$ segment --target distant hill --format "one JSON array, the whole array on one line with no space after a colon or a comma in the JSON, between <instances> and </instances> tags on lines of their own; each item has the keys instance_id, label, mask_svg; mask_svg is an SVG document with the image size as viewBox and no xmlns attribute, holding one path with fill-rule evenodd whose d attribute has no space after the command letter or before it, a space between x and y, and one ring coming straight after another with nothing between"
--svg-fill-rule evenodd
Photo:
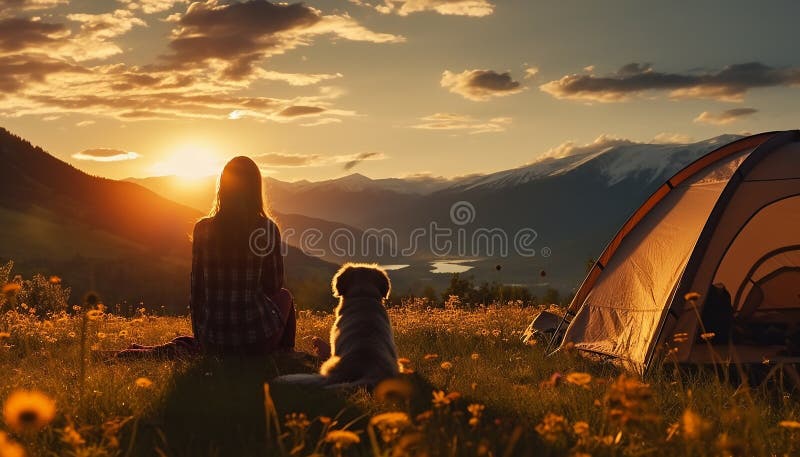
<instances>
[{"instance_id":1,"label":"distant hill","mask_svg":"<svg viewBox=\"0 0 800 457\"><path fill-rule=\"evenodd\" d=\"M0 129L0 219L0 261L11 259L16 263L15 271L27 275L37 272L60 275L65 283L73 287L73 301L78 301L80 295L89 290L97 291L107 304L144 302L148 306L165 306L174 311L184 311L188 302L188 285L190 258L190 235L193 223L202 215L200 211L167 199L137 184L91 176L50 155L4 129ZM300 303L330 303L329 280L336 266L318 259L309 257L293 247L287 257L288 281Z\"/></svg>"}]
</instances>

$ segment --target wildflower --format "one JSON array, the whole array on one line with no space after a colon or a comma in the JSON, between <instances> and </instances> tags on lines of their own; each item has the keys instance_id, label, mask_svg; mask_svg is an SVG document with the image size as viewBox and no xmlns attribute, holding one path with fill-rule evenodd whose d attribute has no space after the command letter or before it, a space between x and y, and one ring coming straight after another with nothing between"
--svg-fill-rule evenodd
<instances>
[{"instance_id":1,"label":"wildflower","mask_svg":"<svg viewBox=\"0 0 800 457\"><path fill-rule=\"evenodd\" d=\"M398 358L397 363L398 361L398 368L400 373L409 374L414 373L412 362L410 359L404 357L402 358Z\"/></svg>"},{"instance_id":2,"label":"wildflower","mask_svg":"<svg viewBox=\"0 0 800 457\"><path fill-rule=\"evenodd\" d=\"M604 405L609 419L624 426L630 422L634 424L659 421L659 417L655 412L652 403L652 393L648 384L643 383L636 379L622 374L610 387L604 398Z\"/></svg>"},{"instance_id":3,"label":"wildflower","mask_svg":"<svg viewBox=\"0 0 800 457\"><path fill-rule=\"evenodd\" d=\"M50 284L57 285L61 283L61 278L57 276L50 276L49 280Z\"/></svg>"},{"instance_id":4,"label":"wildflower","mask_svg":"<svg viewBox=\"0 0 800 457\"><path fill-rule=\"evenodd\" d=\"M781 427L791 429L800 429L800 422L791 420L783 420L785 421L780 421L778 425Z\"/></svg>"},{"instance_id":5,"label":"wildflower","mask_svg":"<svg viewBox=\"0 0 800 457\"><path fill-rule=\"evenodd\" d=\"M439 356L438 354L427 354L422 358L426 361L436 360Z\"/></svg>"},{"instance_id":6,"label":"wildflower","mask_svg":"<svg viewBox=\"0 0 800 457\"><path fill-rule=\"evenodd\" d=\"M320 416L318 419L322 425L327 425L331 424L332 420L330 417L326 416Z\"/></svg>"},{"instance_id":7,"label":"wildflower","mask_svg":"<svg viewBox=\"0 0 800 457\"><path fill-rule=\"evenodd\" d=\"M565 380L569 383L584 387L588 386L592 380L592 376L587 373L578 372L574 372L566 375Z\"/></svg>"},{"instance_id":8,"label":"wildflower","mask_svg":"<svg viewBox=\"0 0 800 457\"><path fill-rule=\"evenodd\" d=\"M448 370L452 369L453 365L451 362L447 361L443 362L442 362L440 366L443 370Z\"/></svg>"},{"instance_id":9,"label":"wildflower","mask_svg":"<svg viewBox=\"0 0 800 457\"><path fill-rule=\"evenodd\" d=\"M460 399L461 398L461 394L459 392L455 391L447 394L446 397L448 399L452 402L454 402Z\"/></svg>"},{"instance_id":10,"label":"wildflower","mask_svg":"<svg viewBox=\"0 0 800 457\"><path fill-rule=\"evenodd\" d=\"M94 309L87 312L86 315L89 320L96 320L103 316L103 312L98 309Z\"/></svg>"},{"instance_id":11,"label":"wildflower","mask_svg":"<svg viewBox=\"0 0 800 457\"><path fill-rule=\"evenodd\" d=\"M450 404L450 400L447 395L444 391L439 390L433 392L433 398L432 402L435 407L442 407Z\"/></svg>"},{"instance_id":12,"label":"wildflower","mask_svg":"<svg viewBox=\"0 0 800 457\"><path fill-rule=\"evenodd\" d=\"M61 438L64 443L74 448L76 448L86 443L85 441L79 433L75 429L72 425L68 425L61 432L62 436Z\"/></svg>"},{"instance_id":13,"label":"wildflower","mask_svg":"<svg viewBox=\"0 0 800 457\"><path fill-rule=\"evenodd\" d=\"M415 418L417 422L425 422L429 420L433 417L433 411L431 410L427 410L419 414Z\"/></svg>"},{"instance_id":14,"label":"wildflower","mask_svg":"<svg viewBox=\"0 0 800 457\"><path fill-rule=\"evenodd\" d=\"M477 353L472 353L471 355L471 359L476 361L480 359L480 355Z\"/></svg>"},{"instance_id":15,"label":"wildflower","mask_svg":"<svg viewBox=\"0 0 800 457\"><path fill-rule=\"evenodd\" d=\"M411 424L410 420L407 414L403 412L388 412L374 416L370 421L370 426L376 427L379 431L381 435L381 439L386 443L392 442L396 439L400 432Z\"/></svg>"},{"instance_id":16,"label":"wildflower","mask_svg":"<svg viewBox=\"0 0 800 457\"><path fill-rule=\"evenodd\" d=\"M473 403L468 406L467 411L473 416L469 420L469 426L476 427L480 423L480 419L485 408L485 406L477 403Z\"/></svg>"},{"instance_id":17,"label":"wildflower","mask_svg":"<svg viewBox=\"0 0 800 457\"><path fill-rule=\"evenodd\" d=\"M374 391L374 395L377 400L383 402L405 402L410 398L413 392L413 388L411 384L403 379L393 378L388 378L377 385Z\"/></svg>"},{"instance_id":18,"label":"wildflower","mask_svg":"<svg viewBox=\"0 0 800 457\"><path fill-rule=\"evenodd\" d=\"M23 447L14 441L4 432L0 430L0 456L5 457L25 457L25 452Z\"/></svg>"},{"instance_id":19,"label":"wildflower","mask_svg":"<svg viewBox=\"0 0 800 457\"><path fill-rule=\"evenodd\" d=\"M327 433L324 439L325 442L333 443L337 449L342 449L350 446L351 445L360 443L360 437L354 432L346 430L334 430Z\"/></svg>"},{"instance_id":20,"label":"wildflower","mask_svg":"<svg viewBox=\"0 0 800 457\"><path fill-rule=\"evenodd\" d=\"M535 428L536 432L546 441L553 443L559 440L567 429L568 424L567 420L563 417L550 412L543 419Z\"/></svg>"},{"instance_id":21,"label":"wildflower","mask_svg":"<svg viewBox=\"0 0 800 457\"><path fill-rule=\"evenodd\" d=\"M471 390L474 391L477 389L478 385L476 382L472 382L474 383L471 383Z\"/></svg>"},{"instance_id":22,"label":"wildflower","mask_svg":"<svg viewBox=\"0 0 800 457\"><path fill-rule=\"evenodd\" d=\"M493 329L495 330L492 330L492 336L496 338L500 336L501 334L501 330L497 329Z\"/></svg>"},{"instance_id":23,"label":"wildflower","mask_svg":"<svg viewBox=\"0 0 800 457\"><path fill-rule=\"evenodd\" d=\"M705 332L707 333L703 333L699 336L705 341L709 341L715 337L715 333L713 332Z\"/></svg>"},{"instance_id":24,"label":"wildflower","mask_svg":"<svg viewBox=\"0 0 800 457\"><path fill-rule=\"evenodd\" d=\"M685 301L694 301L698 300L701 296L699 293L695 292L686 293L684 297Z\"/></svg>"},{"instance_id":25,"label":"wildflower","mask_svg":"<svg viewBox=\"0 0 800 457\"><path fill-rule=\"evenodd\" d=\"M305 413L292 413L285 416L285 426L290 429L294 429L300 431L302 431L306 429L310 426L310 422L307 417Z\"/></svg>"},{"instance_id":26,"label":"wildflower","mask_svg":"<svg viewBox=\"0 0 800 457\"><path fill-rule=\"evenodd\" d=\"M583 421L579 421L573 424L573 430L576 435L581 436L586 436L588 435L590 430L589 425L587 422Z\"/></svg>"},{"instance_id":27,"label":"wildflower","mask_svg":"<svg viewBox=\"0 0 800 457\"><path fill-rule=\"evenodd\" d=\"M10 338L11 336L12 335L8 332L0 332L0 339Z\"/></svg>"},{"instance_id":28,"label":"wildflower","mask_svg":"<svg viewBox=\"0 0 800 457\"><path fill-rule=\"evenodd\" d=\"M98 332L97 335L98 338L101 339L105 339L107 336L107 334L103 332Z\"/></svg>"},{"instance_id":29,"label":"wildflower","mask_svg":"<svg viewBox=\"0 0 800 457\"><path fill-rule=\"evenodd\" d=\"M129 332L126 330L121 330L118 334L118 336L123 338L128 336Z\"/></svg>"},{"instance_id":30,"label":"wildflower","mask_svg":"<svg viewBox=\"0 0 800 457\"><path fill-rule=\"evenodd\" d=\"M710 429L710 424L697 414L690 409L686 409L683 414L681 420L683 435L686 439L693 440L699 439Z\"/></svg>"},{"instance_id":31,"label":"wildflower","mask_svg":"<svg viewBox=\"0 0 800 457\"><path fill-rule=\"evenodd\" d=\"M2 293L6 295L11 295L15 294L21 289L21 285L19 283L13 282L12 283L8 283L3 286L2 289Z\"/></svg>"},{"instance_id":32,"label":"wildflower","mask_svg":"<svg viewBox=\"0 0 800 457\"><path fill-rule=\"evenodd\" d=\"M148 389L152 387L153 386L153 382L149 379L145 377L140 377L135 380L134 384L138 387L144 389Z\"/></svg>"},{"instance_id":33,"label":"wildflower","mask_svg":"<svg viewBox=\"0 0 800 457\"><path fill-rule=\"evenodd\" d=\"M55 401L45 394L41 392L33 390L17 390L10 395L7 399L4 406L3 411L5 422L11 429L17 432L23 432L42 429L52 421L56 414Z\"/></svg>"}]
</instances>

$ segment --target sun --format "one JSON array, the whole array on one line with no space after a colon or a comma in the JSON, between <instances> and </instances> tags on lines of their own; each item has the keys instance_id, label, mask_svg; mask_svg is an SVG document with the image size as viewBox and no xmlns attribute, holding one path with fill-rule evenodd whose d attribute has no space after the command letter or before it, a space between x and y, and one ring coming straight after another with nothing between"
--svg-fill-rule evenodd
<instances>
[{"instance_id":1,"label":"sun","mask_svg":"<svg viewBox=\"0 0 800 457\"><path fill-rule=\"evenodd\" d=\"M222 160L217 153L207 146L194 144L185 144L173 149L163 160L156 162L151 168L151 174L158 176L175 176L189 180L215 175L219 173L223 165Z\"/></svg>"}]
</instances>

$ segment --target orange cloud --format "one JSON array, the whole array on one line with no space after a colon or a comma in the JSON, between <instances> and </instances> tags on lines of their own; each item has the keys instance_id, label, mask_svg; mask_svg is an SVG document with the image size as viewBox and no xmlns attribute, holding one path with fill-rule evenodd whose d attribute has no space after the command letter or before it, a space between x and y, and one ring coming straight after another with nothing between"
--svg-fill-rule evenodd
<instances>
[{"instance_id":1,"label":"orange cloud","mask_svg":"<svg viewBox=\"0 0 800 457\"><path fill-rule=\"evenodd\" d=\"M748 117L758 112L758 110L753 108L738 108L734 109L730 109L719 113L714 113L707 111L700 113L693 121L697 123L703 123L717 125L727 125L743 118Z\"/></svg>"},{"instance_id":2,"label":"orange cloud","mask_svg":"<svg viewBox=\"0 0 800 457\"><path fill-rule=\"evenodd\" d=\"M479 120L471 116L448 113L435 113L435 114L422 118L420 123L412 126L412 128L428 130L461 131L466 131L471 134L490 133L502 132L506 130L512 119L508 117L497 117L486 120Z\"/></svg>"}]
</instances>

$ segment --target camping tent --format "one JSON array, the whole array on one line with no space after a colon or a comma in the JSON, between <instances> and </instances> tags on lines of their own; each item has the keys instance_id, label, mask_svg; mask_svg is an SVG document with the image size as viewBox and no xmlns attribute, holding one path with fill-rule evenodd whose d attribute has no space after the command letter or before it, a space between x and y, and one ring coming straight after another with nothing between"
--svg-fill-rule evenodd
<instances>
[{"instance_id":1,"label":"camping tent","mask_svg":"<svg viewBox=\"0 0 800 457\"><path fill-rule=\"evenodd\" d=\"M607 246L579 288L550 346L569 347L612 360L642 373L658 354L665 354L680 363L701 363L719 359L748 363L792 357L800 361L800 131L769 132L744 138L709 152L677 173L659 188L631 216ZM699 294L699 299L686 302L690 293Z\"/></svg>"}]
</instances>

